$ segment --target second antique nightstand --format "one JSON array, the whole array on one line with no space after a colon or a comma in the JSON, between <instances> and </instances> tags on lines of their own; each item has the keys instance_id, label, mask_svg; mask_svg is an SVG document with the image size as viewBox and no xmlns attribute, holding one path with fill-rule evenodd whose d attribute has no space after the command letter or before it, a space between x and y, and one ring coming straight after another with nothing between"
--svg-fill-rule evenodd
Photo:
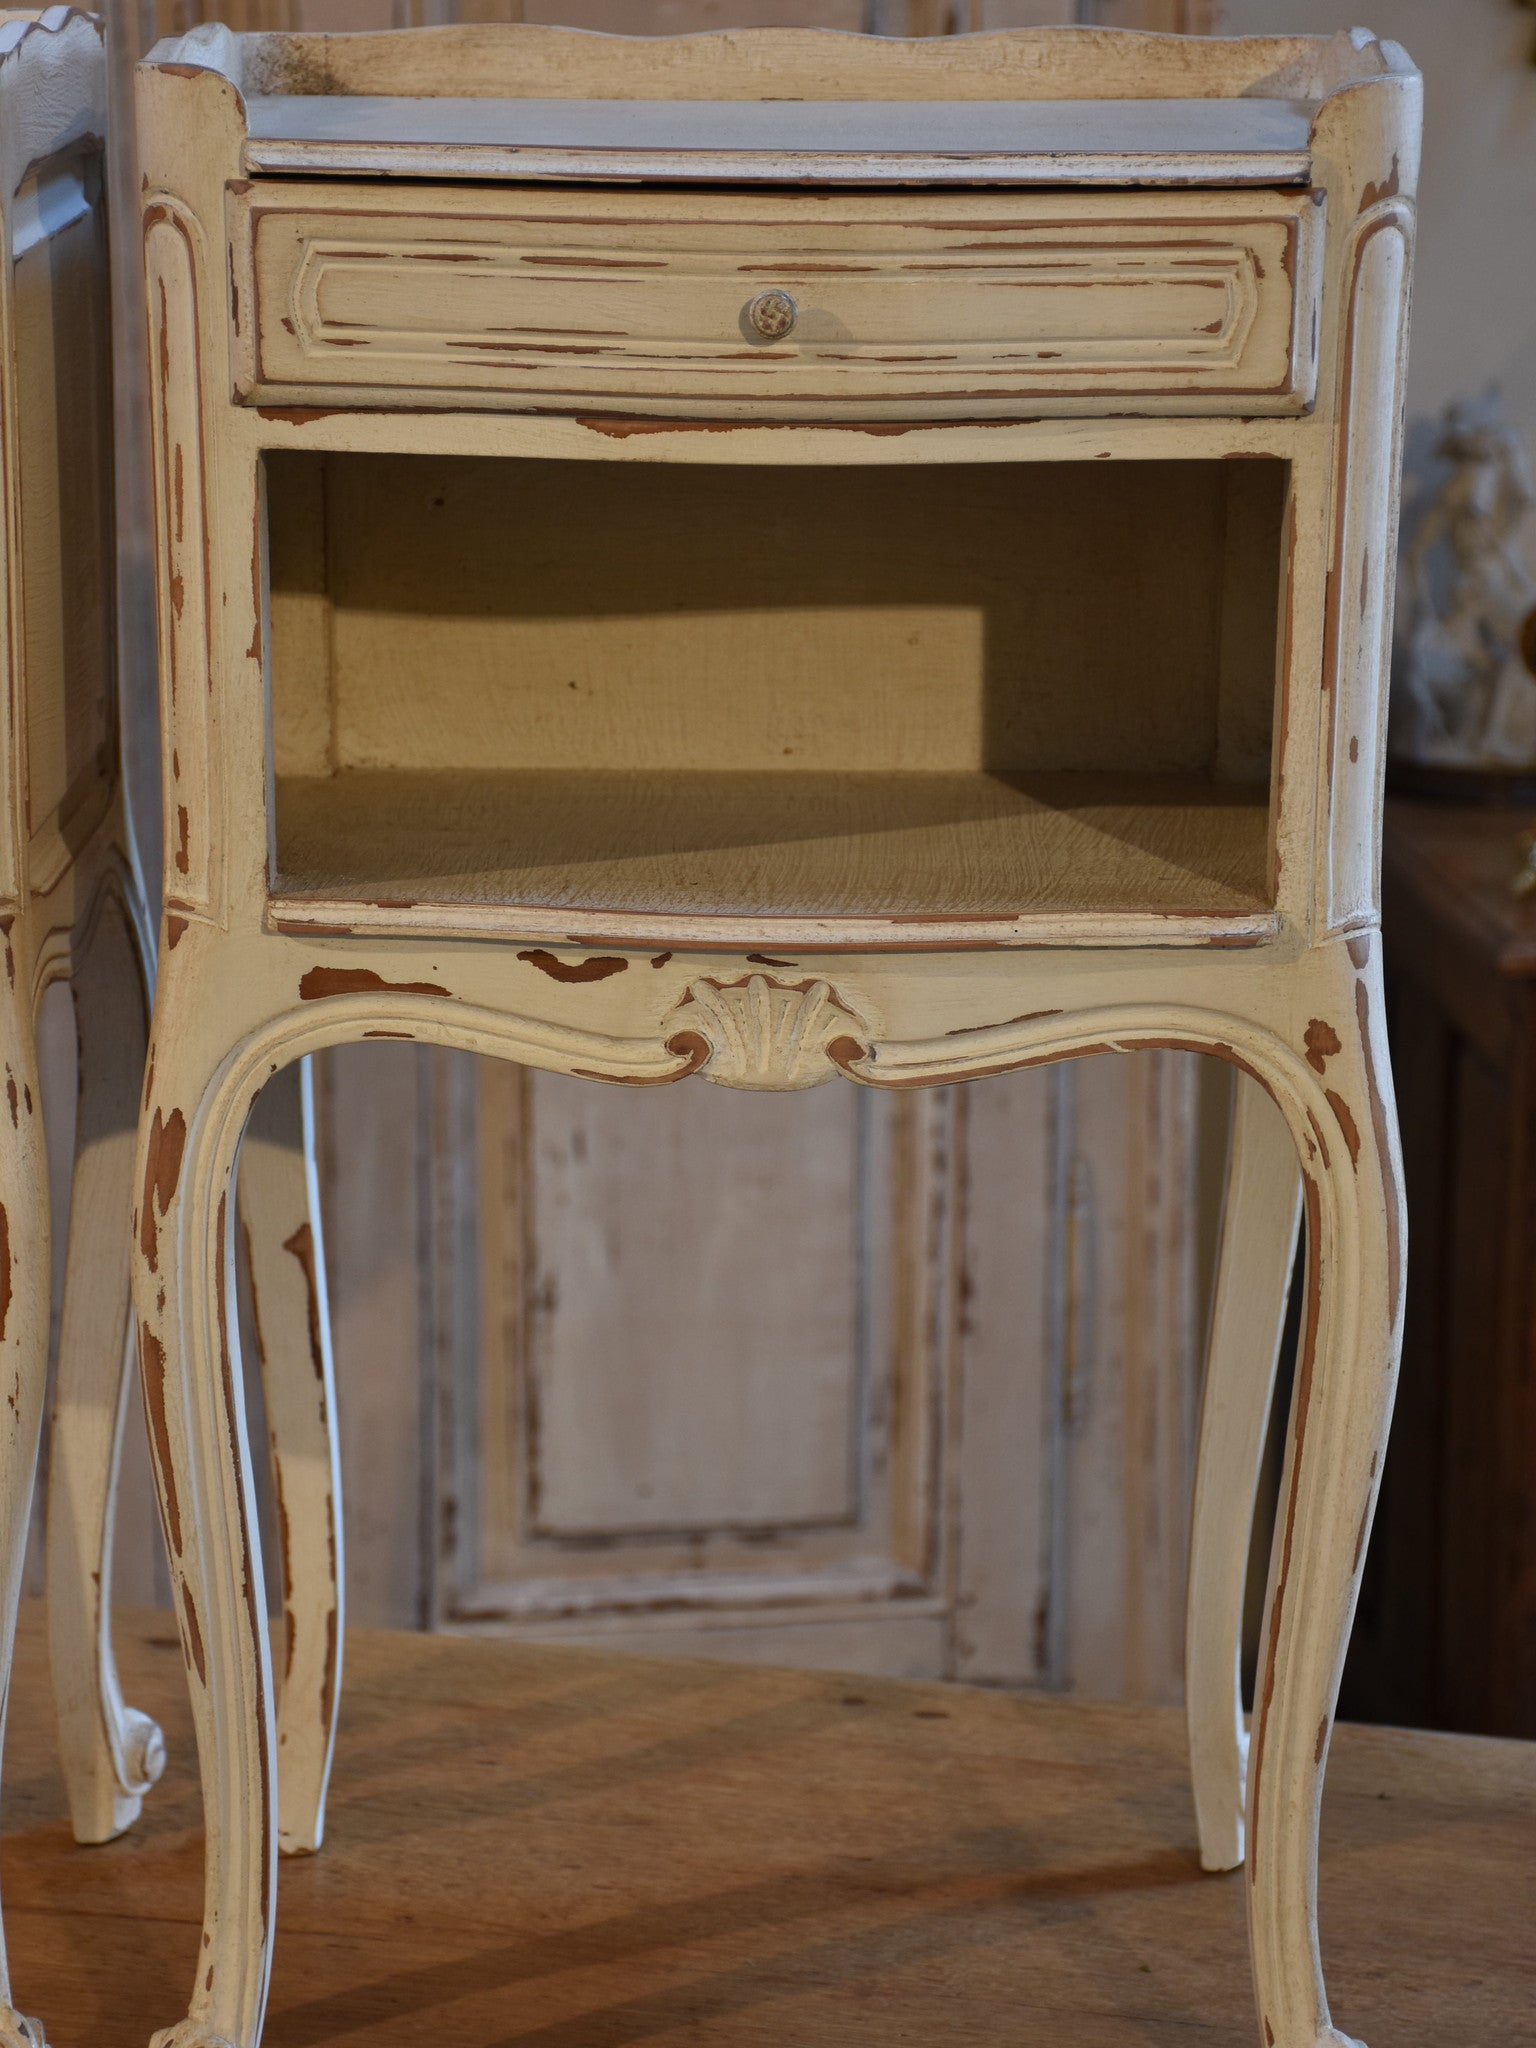
<instances>
[{"instance_id":1,"label":"second antique nightstand","mask_svg":"<svg viewBox=\"0 0 1536 2048\"><path fill-rule=\"evenodd\" d=\"M316 1047L365 1037L417 1038L624 1084L929 1086L1089 1053L1178 1045L1228 1059L1278 1103L1304 1178L1311 1274L1247 1791L1251 1928L1261 2036L1270 2048L1334 2045L1315 1933L1316 1819L1334 1700L1391 1403L1401 1317L1403 1226L1376 931L1383 685L1419 86L1402 52L1366 36L1214 42L1053 30L912 44L787 30L646 43L538 29L468 28L354 37L198 33L159 48L141 76L170 860L135 1243L143 1368L202 1746L209 1826L206 1946L178 2048L255 2048L265 2003L274 1887L271 1682L233 1316L230 1186L247 1114L268 1076ZM1228 1816L1202 1811L1208 1861L1235 1861L1241 1767L1226 1673ZM1252 1477L1238 1471L1206 1500L1234 1550ZM1287 1238L1292 1166L1262 1213Z\"/></svg>"}]
</instances>

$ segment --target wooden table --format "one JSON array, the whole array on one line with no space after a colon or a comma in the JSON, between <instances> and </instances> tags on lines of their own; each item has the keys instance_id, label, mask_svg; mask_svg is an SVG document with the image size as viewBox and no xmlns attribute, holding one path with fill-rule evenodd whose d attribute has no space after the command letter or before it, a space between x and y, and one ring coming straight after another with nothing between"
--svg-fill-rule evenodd
<instances>
[{"instance_id":1,"label":"wooden table","mask_svg":"<svg viewBox=\"0 0 1536 2048\"><path fill-rule=\"evenodd\" d=\"M359 1633L348 1641L349 1682L325 1854L286 1863L268 2043L279 2048L343 2041L361 2048L616 2048L633 2043L741 2048L999 2048L1141 2048L1249 2039L1242 1874L1201 1875L1178 1715L960 1689L454 1639ZM1536 1747L1344 1726L1336 1736L1322 1844L1322 1927L1340 2023L1385 2048L1536 2044ZM144 1615L124 1629L124 1673L173 1746L168 1776L134 1834L99 1850L71 1843L55 1761L40 1618L23 1620L8 1759L7 1915L20 1994L60 2044L137 2048L179 2005L200 1937L202 1868L198 1802L180 1651L171 1617Z\"/></svg>"}]
</instances>

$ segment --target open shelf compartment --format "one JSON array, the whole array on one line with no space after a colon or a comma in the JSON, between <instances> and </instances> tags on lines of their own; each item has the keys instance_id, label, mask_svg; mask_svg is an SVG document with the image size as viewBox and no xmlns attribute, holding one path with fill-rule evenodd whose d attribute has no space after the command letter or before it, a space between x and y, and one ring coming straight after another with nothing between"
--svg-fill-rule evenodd
<instances>
[{"instance_id":1,"label":"open shelf compartment","mask_svg":"<svg viewBox=\"0 0 1536 2048\"><path fill-rule=\"evenodd\" d=\"M1102 916L1251 920L1272 908L1270 790L1286 466L1274 460L784 467L282 453L266 457L275 892L279 910L317 903L551 910L611 931L675 917L927 920Z\"/></svg>"}]
</instances>

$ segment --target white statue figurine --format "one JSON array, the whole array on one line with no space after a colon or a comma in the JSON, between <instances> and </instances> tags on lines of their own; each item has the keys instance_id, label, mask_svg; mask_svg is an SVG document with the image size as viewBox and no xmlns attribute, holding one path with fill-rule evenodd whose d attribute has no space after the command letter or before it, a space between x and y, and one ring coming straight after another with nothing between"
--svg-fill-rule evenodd
<instances>
[{"instance_id":1,"label":"white statue figurine","mask_svg":"<svg viewBox=\"0 0 1536 2048\"><path fill-rule=\"evenodd\" d=\"M1527 453L1495 398L1449 408L1436 456L1451 467L1414 530L1404 552L1392 742L1394 754L1419 762L1453 767L1536 768L1536 680L1522 655L1522 636L1536 606L1536 580L1521 552L1521 530L1536 499Z\"/></svg>"}]
</instances>

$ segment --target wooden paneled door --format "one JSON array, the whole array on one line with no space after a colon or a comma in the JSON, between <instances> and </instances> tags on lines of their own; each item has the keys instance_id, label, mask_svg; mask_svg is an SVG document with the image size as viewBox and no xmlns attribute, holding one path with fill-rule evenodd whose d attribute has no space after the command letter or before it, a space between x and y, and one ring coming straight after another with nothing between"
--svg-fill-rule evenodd
<instances>
[{"instance_id":1,"label":"wooden paneled door","mask_svg":"<svg viewBox=\"0 0 1536 2048\"><path fill-rule=\"evenodd\" d=\"M327 1062L321 1101L354 1610L381 1620L879 1671L1068 1686L1094 1694L1166 1699L1177 1693L1197 1371L1197 1160L1204 1083L1188 1055L1108 1059L897 1098L836 1086L799 1097L751 1097L713 1089L615 1090L452 1056L374 1045Z\"/></svg>"},{"instance_id":2,"label":"wooden paneled door","mask_svg":"<svg viewBox=\"0 0 1536 2048\"><path fill-rule=\"evenodd\" d=\"M1150 1700L1177 1696L1199 1350L1199 1151L1219 1144L1228 1086L1177 1053L1101 1059L900 1098L834 1085L802 1096L750 1097L699 1086L638 1093L381 1044L320 1061L323 1185L336 1331L353 1620L548 1636L911 1675L1044 1684ZM928 34L1076 19L1177 30L1214 26L1200 0L684 0L234 0L219 12L234 25L351 28L463 18L521 19L647 33L786 22ZM153 1597L143 1482L131 1472L122 1597ZM136 0L117 15L119 46L188 24L180 0Z\"/></svg>"}]
</instances>

